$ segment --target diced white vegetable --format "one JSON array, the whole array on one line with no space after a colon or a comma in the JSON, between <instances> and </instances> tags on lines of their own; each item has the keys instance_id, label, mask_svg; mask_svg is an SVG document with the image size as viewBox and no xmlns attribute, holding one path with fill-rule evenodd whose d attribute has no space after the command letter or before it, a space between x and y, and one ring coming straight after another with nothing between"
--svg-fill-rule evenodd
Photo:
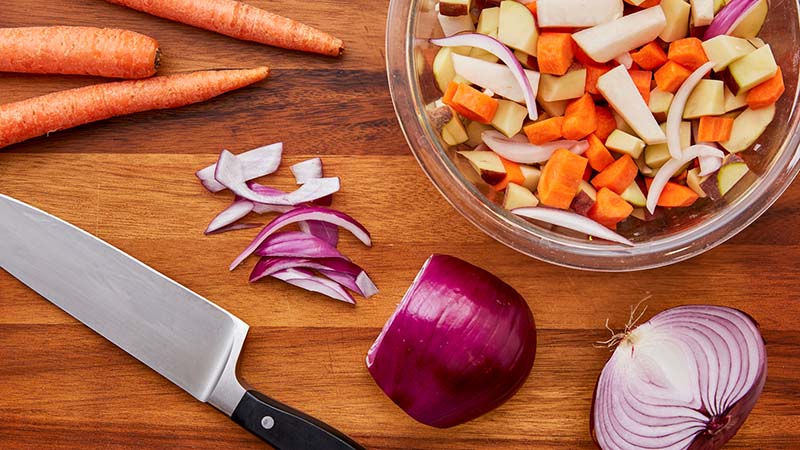
<instances>
[{"instance_id":1,"label":"diced white vegetable","mask_svg":"<svg viewBox=\"0 0 800 450\"><path fill-rule=\"evenodd\" d=\"M638 184L634 180L620 195L620 197L634 206L639 207L644 207L646 204L646 198L644 194Z\"/></svg>"},{"instance_id":2,"label":"diced white vegetable","mask_svg":"<svg viewBox=\"0 0 800 450\"><path fill-rule=\"evenodd\" d=\"M493 127L508 137L512 137L521 131L523 123L527 115L527 109L516 102L507 100L498 100L498 107L491 123Z\"/></svg>"},{"instance_id":3,"label":"diced white vegetable","mask_svg":"<svg viewBox=\"0 0 800 450\"><path fill-rule=\"evenodd\" d=\"M465 142L468 140L468 135L464 126L460 119L454 113L454 117L443 127L441 132L443 140L450 146L455 146Z\"/></svg>"},{"instance_id":4,"label":"diced white vegetable","mask_svg":"<svg viewBox=\"0 0 800 450\"><path fill-rule=\"evenodd\" d=\"M454 16L447 16L440 14L438 14L439 23L445 36L451 36L463 32L471 32L475 31L474 24L470 15Z\"/></svg>"},{"instance_id":5,"label":"diced white vegetable","mask_svg":"<svg viewBox=\"0 0 800 450\"><path fill-rule=\"evenodd\" d=\"M617 129L610 134L605 143L605 146L610 150L620 153L628 154L635 159L641 155L645 147L645 143L636 137Z\"/></svg>"},{"instance_id":6,"label":"diced white vegetable","mask_svg":"<svg viewBox=\"0 0 800 450\"><path fill-rule=\"evenodd\" d=\"M539 201L531 191L524 187L510 182L506 188L503 204L503 207L508 210L523 207L534 207L538 205Z\"/></svg>"},{"instance_id":7,"label":"diced white vegetable","mask_svg":"<svg viewBox=\"0 0 800 450\"><path fill-rule=\"evenodd\" d=\"M656 144L666 141L666 136L659 126L648 106L639 92L627 70L620 65L598 78L597 85L598 89L617 113L621 115L637 134L641 138L648 144Z\"/></svg>"},{"instance_id":8,"label":"diced white vegetable","mask_svg":"<svg viewBox=\"0 0 800 450\"><path fill-rule=\"evenodd\" d=\"M672 42L676 40L684 38L688 35L689 25L689 19L691 7L689 3L683 0L662 0L660 4L666 18L666 25L659 35L662 40L666 42Z\"/></svg>"},{"instance_id":9,"label":"diced white vegetable","mask_svg":"<svg viewBox=\"0 0 800 450\"><path fill-rule=\"evenodd\" d=\"M444 47L439 49L432 63L432 69L435 81L441 92L445 92L450 82L453 81L456 75L452 59L453 49Z\"/></svg>"},{"instance_id":10,"label":"diced white vegetable","mask_svg":"<svg viewBox=\"0 0 800 450\"><path fill-rule=\"evenodd\" d=\"M739 23L730 34L734 36L745 38L755 38L759 33L766 19L769 8L769 4L768 0L760 0L756 7L752 8L749 13L744 16Z\"/></svg>"},{"instance_id":11,"label":"diced white vegetable","mask_svg":"<svg viewBox=\"0 0 800 450\"><path fill-rule=\"evenodd\" d=\"M631 55L628 51L614 58L614 61L625 67L626 69L630 69L633 65L633 60Z\"/></svg>"},{"instance_id":12,"label":"diced white vegetable","mask_svg":"<svg viewBox=\"0 0 800 450\"><path fill-rule=\"evenodd\" d=\"M453 53L452 60L455 73L461 76L470 82L486 89L490 89L496 94L513 101L525 104L523 91L512 72L506 65L493 63ZM539 85L539 73L531 70L524 70L529 81L535 96Z\"/></svg>"},{"instance_id":13,"label":"diced white vegetable","mask_svg":"<svg viewBox=\"0 0 800 450\"><path fill-rule=\"evenodd\" d=\"M531 191L535 191L538 185L539 180L541 176L541 171L537 168L532 166L521 164L519 167L524 179L522 186L523 186Z\"/></svg>"},{"instance_id":14,"label":"diced white vegetable","mask_svg":"<svg viewBox=\"0 0 800 450\"><path fill-rule=\"evenodd\" d=\"M484 8L480 14L476 30L479 33L488 35L497 38L498 32L500 7Z\"/></svg>"},{"instance_id":15,"label":"diced white vegetable","mask_svg":"<svg viewBox=\"0 0 800 450\"><path fill-rule=\"evenodd\" d=\"M565 113L567 105L569 102L568 100L564 100L549 102L541 98L540 94L537 98L537 102L548 115L552 117L563 116Z\"/></svg>"},{"instance_id":16,"label":"diced white vegetable","mask_svg":"<svg viewBox=\"0 0 800 450\"><path fill-rule=\"evenodd\" d=\"M620 18L623 13L623 0L537 0L537 15L539 27L590 27Z\"/></svg>"},{"instance_id":17,"label":"diced white vegetable","mask_svg":"<svg viewBox=\"0 0 800 450\"><path fill-rule=\"evenodd\" d=\"M724 83L720 80L702 79L692 91L687 100L683 112L683 119L696 119L705 116L714 116L724 114Z\"/></svg>"},{"instance_id":18,"label":"diced white vegetable","mask_svg":"<svg viewBox=\"0 0 800 450\"><path fill-rule=\"evenodd\" d=\"M719 35L701 43L709 60L716 62L713 69L716 72L723 70L732 62L756 50L756 47L747 40L726 35Z\"/></svg>"},{"instance_id":19,"label":"diced white vegetable","mask_svg":"<svg viewBox=\"0 0 800 450\"><path fill-rule=\"evenodd\" d=\"M554 75L544 74L540 75L539 95L544 101L553 102L581 97L584 93L586 77L587 72L585 68L568 72L564 75L559 77Z\"/></svg>"},{"instance_id":20,"label":"diced white vegetable","mask_svg":"<svg viewBox=\"0 0 800 450\"><path fill-rule=\"evenodd\" d=\"M624 16L618 19L583 30L573 34L573 39L589 57L598 62L605 63L624 53L642 46L653 40L662 32L666 25L666 18L660 5Z\"/></svg>"},{"instance_id":21,"label":"diced white vegetable","mask_svg":"<svg viewBox=\"0 0 800 450\"><path fill-rule=\"evenodd\" d=\"M731 136L729 140L720 143L725 149L732 153L736 153L747 149L759 138L769 124L773 120L775 112L775 105L773 105L758 109L746 108L734 121Z\"/></svg>"},{"instance_id":22,"label":"diced white vegetable","mask_svg":"<svg viewBox=\"0 0 800 450\"><path fill-rule=\"evenodd\" d=\"M747 96L747 92L742 92L738 95L733 95L729 88L726 85L724 88L724 109L726 113L742 108L747 106L746 98Z\"/></svg>"},{"instance_id":23,"label":"diced white vegetable","mask_svg":"<svg viewBox=\"0 0 800 450\"><path fill-rule=\"evenodd\" d=\"M457 153L465 158L481 178L488 184L493 185L499 183L506 175L506 170L499 156L495 153L491 151L460 151Z\"/></svg>"},{"instance_id":24,"label":"diced white vegetable","mask_svg":"<svg viewBox=\"0 0 800 450\"><path fill-rule=\"evenodd\" d=\"M730 86L732 91L738 93L749 90L759 84L775 75L778 67L775 61L770 45L766 45L731 63L728 68L730 76L729 81L737 87Z\"/></svg>"},{"instance_id":25,"label":"diced white vegetable","mask_svg":"<svg viewBox=\"0 0 800 450\"><path fill-rule=\"evenodd\" d=\"M500 8L498 30L498 40L512 48L520 50L528 54L536 56L536 50L538 39L538 30L532 12L525 6L513 0L505 0L500 3Z\"/></svg>"},{"instance_id":26,"label":"diced white vegetable","mask_svg":"<svg viewBox=\"0 0 800 450\"><path fill-rule=\"evenodd\" d=\"M691 0L692 24L697 27L709 25L712 21L714 17L714 0Z\"/></svg>"},{"instance_id":27,"label":"diced white vegetable","mask_svg":"<svg viewBox=\"0 0 800 450\"><path fill-rule=\"evenodd\" d=\"M674 95L672 93L663 91L656 87L650 92L650 96L648 104L649 108L657 121L665 121Z\"/></svg>"}]
</instances>

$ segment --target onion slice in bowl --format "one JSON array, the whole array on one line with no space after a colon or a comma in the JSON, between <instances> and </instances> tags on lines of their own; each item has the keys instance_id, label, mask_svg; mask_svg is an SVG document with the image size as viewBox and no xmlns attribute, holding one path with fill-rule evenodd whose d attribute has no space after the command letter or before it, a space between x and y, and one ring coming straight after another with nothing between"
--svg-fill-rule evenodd
<instances>
[{"instance_id":1,"label":"onion slice in bowl","mask_svg":"<svg viewBox=\"0 0 800 450\"><path fill-rule=\"evenodd\" d=\"M698 68L684 81L676 93L669 108L667 120L666 131L668 149L672 158L682 158L682 152L680 134L680 124L682 120L685 107L690 94L705 75L712 69L715 64L713 61L709 61Z\"/></svg>"},{"instance_id":2,"label":"onion slice in bowl","mask_svg":"<svg viewBox=\"0 0 800 450\"><path fill-rule=\"evenodd\" d=\"M496 39L490 36L478 33L462 33L448 37L429 40L433 44L442 47L453 47L466 46L475 47L491 53L502 61L511 71L522 89L524 96L529 118L537 121L538 115L535 96L524 69L512 51L502 43Z\"/></svg>"},{"instance_id":3,"label":"onion slice in bowl","mask_svg":"<svg viewBox=\"0 0 800 450\"><path fill-rule=\"evenodd\" d=\"M731 0L715 15L713 20L706 30L703 36L704 41L708 40L719 35L723 35L728 34L734 30L749 13L749 12L759 4L760 0Z\"/></svg>"},{"instance_id":4,"label":"onion slice in bowl","mask_svg":"<svg viewBox=\"0 0 800 450\"><path fill-rule=\"evenodd\" d=\"M243 178L247 181L263 176L274 173L278 168L282 159L283 144L279 142L274 144L267 145L236 155L241 162L243 170ZM206 189L211 192L220 192L226 188L215 179L216 163L215 163L196 172L196 175Z\"/></svg>"},{"instance_id":5,"label":"onion slice in bowl","mask_svg":"<svg viewBox=\"0 0 800 450\"><path fill-rule=\"evenodd\" d=\"M336 282L319 276L308 270L299 268L289 268L272 274L271 276L293 285L309 291L316 292L337 300L352 304L355 304L355 299L340 285Z\"/></svg>"},{"instance_id":6,"label":"onion slice in bowl","mask_svg":"<svg viewBox=\"0 0 800 450\"><path fill-rule=\"evenodd\" d=\"M565 148L576 154L581 154L588 149L588 141L563 140L555 141L540 145L537 145L525 142L520 142L515 138L508 138L501 133L494 130L486 130L481 135L484 143L492 150L504 158L511 161L523 164L530 164L542 162L548 160L557 149Z\"/></svg>"},{"instance_id":7,"label":"onion slice in bowl","mask_svg":"<svg viewBox=\"0 0 800 450\"><path fill-rule=\"evenodd\" d=\"M534 207L524 207L511 210L513 214L559 226L583 233L598 238L628 246L634 246L633 242L595 221L586 217L570 211L562 210L539 206Z\"/></svg>"},{"instance_id":8,"label":"onion slice in bowl","mask_svg":"<svg viewBox=\"0 0 800 450\"><path fill-rule=\"evenodd\" d=\"M693 159L700 158L701 165L706 159L706 167L701 166L701 172L711 169L716 163L710 161L710 159L718 160L720 165L725 154L720 150L707 144L696 144L682 151L679 158L673 158L667 161L657 172L648 190L646 202L646 208L651 214L654 212L661 194L667 183L677 172L680 168Z\"/></svg>"}]
</instances>

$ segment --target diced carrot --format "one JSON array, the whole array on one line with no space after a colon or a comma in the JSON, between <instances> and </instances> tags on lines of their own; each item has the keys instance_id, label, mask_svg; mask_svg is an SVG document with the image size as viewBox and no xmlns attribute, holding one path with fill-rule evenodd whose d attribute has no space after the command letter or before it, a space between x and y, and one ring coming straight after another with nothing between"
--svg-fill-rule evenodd
<instances>
[{"instance_id":1,"label":"diced carrot","mask_svg":"<svg viewBox=\"0 0 800 450\"><path fill-rule=\"evenodd\" d=\"M593 94L601 94L597 87L597 82L599 78L611 69L611 67L605 64L589 63L591 64L585 64L586 73L585 92Z\"/></svg>"},{"instance_id":2,"label":"diced carrot","mask_svg":"<svg viewBox=\"0 0 800 450\"><path fill-rule=\"evenodd\" d=\"M574 45L570 33L565 33L543 32L538 36L537 47L537 59L540 73L552 74L560 76L565 74L572 64L574 52L573 51Z\"/></svg>"},{"instance_id":3,"label":"diced carrot","mask_svg":"<svg viewBox=\"0 0 800 450\"><path fill-rule=\"evenodd\" d=\"M691 71L695 70L707 62L708 58L702 46L702 41L694 36L673 41L669 46L668 53L668 59L677 63Z\"/></svg>"},{"instance_id":4,"label":"diced carrot","mask_svg":"<svg viewBox=\"0 0 800 450\"><path fill-rule=\"evenodd\" d=\"M527 4L526 5L526 6L531 12L537 20L538 22L537 9L537 5L535 0Z\"/></svg>"},{"instance_id":5,"label":"diced carrot","mask_svg":"<svg viewBox=\"0 0 800 450\"><path fill-rule=\"evenodd\" d=\"M641 8L649 8L660 4L661 0L646 0L638 5Z\"/></svg>"},{"instance_id":6,"label":"diced carrot","mask_svg":"<svg viewBox=\"0 0 800 450\"><path fill-rule=\"evenodd\" d=\"M583 155L588 159L590 167L599 172L606 168L615 161L613 157L596 133L588 135L587 139L589 146Z\"/></svg>"},{"instance_id":7,"label":"diced carrot","mask_svg":"<svg viewBox=\"0 0 800 450\"><path fill-rule=\"evenodd\" d=\"M597 191L596 202L588 212L587 216L593 220L611 229L616 229L617 224L628 217L633 211L633 207L616 193L604 187Z\"/></svg>"},{"instance_id":8,"label":"diced carrot","mask_svg":"<svg viewBox=\"0 0 800 450\"><path fill-rule=\"evenodd\" d=\"M708 116L700 117L698 129L697 130L697 136L696 140L699 142L722 142L730 139L734 122L734 118L729 118Z\"/></svg>"},{"instance_id":9,"label":"diced carrot","mask_svg":"<svg viewBox=\"0 0 800 450\"><path fill-rule=\"evenodd\" d=\"M785 88L780 67L778 67L776 74L771 78L752 88L746 95L746 101L749 107L753 109L757 109L765 107L775 103L783 93Z\"/></svg>"},{"instance_id":10,"label":"diced carrot","mask_svg":"<svg viewBox=\"0 0 800 450\"><path fill-rule=\"evenodd\" d=\"M593 173L593 170L591 166L589 165L587 165L584 171L584 173L582 177L583 180L588 182L590 180Z\"/></svg>"},{"instance_id":11,"label":"diced carrot","mask_svg":"<svg viewBox=\"0 0 800 450\"><path fill-rule=\"evenodd\" d=\"M652 72L648 71L636 70L629 70L629 73L641 95L646 103L649 103L649 99L651 90Z\"/></svg>"},{"instance_id":12,"label":"diced carrot","mask_svg":"<svg viewBox=\"0 0 800 450\"><path fill-rule=\"evenodd\" d=\"M674 61L670 60L655 72L654 77L657 85L659 89L666 92L675 93L685 80L690 76L692 72Z\"/></svg>"},{"instance_id":13,"label":"diced carrot","mask_svg":"<svg viewBox=\"0 0 800 450\"><path fill-rule=\"evenodd\" d=\"M499 105L498 101L464 83L455 83L455 89L453 92L453 86L454 82L450 82L442 100L444 103L454 108L459 114L468 119L480 122L480 123L489 124L494 116Z\"/></svg>"},{"instance_id":14,"label":"diced carrot","mask_svg":"<svg viewBox=\"0 0 800 450\"><path fill-rule=\"evenodd\" d=\"M564 121L564 116L558 116L530 123L523 128L523 130L527 136L529 141L533 144L539 145L556 140L562 137L562 129Z\"/></svg>"},{"instance_id":15,"label":"diced carrot","mask_svg":"<svg viewBox=\"0 0 800 450\"><path fill-rule=\"evenodd\" d=\"M594 132L597 128L597 121L595 104L590 94L586 93L583 96L569 103L565 112L565 118L562 130L562 135L567 139L581 139Z\"/></svg>"},{"instance_id":16,"label":"diced carrot","mask_svg":"<svg viewBox=\"0 0 800 450\"><path fill-rule=\"evenodd\" d=\"M557 149L543 167L538 186L539 199L542 205L563 209L568 209L579 188L580 182L588 162L586 158L575 154L566 149Z\"/></svg>"},{"instance_id":17,"label":"diced carrot","mask_svg":"<svg viewBox=\"0 0 800 450\"><path fill-rule=\"evenodd\" d=\"M591 180L592 185L599 189L604 187L608 188L618 194L621 194L634 180L638 172L638 167L630 155L626 154L610 164Z\"/></svg>"},{"instance_id":18,"label":"diced carrot","mask_svg":"<svg viewBox=\"0 0 800 450\"><path fill-rule=\"evenodd\" d=\"M684 207L692 205L700 196L691 189L692 188L669 181L665 186L661 193L656 206L669 207ZM648 191L653 180L651 178L645 178L646 184Z\"/></svg>"},{"instance_id":19,"label":"diced carrot","mask_svg":"<svg viewBox=\"0 0 800 450\"><path fill-rule=\"evenodd\" d=\"M597 128L594 134L604 143L608 137L617 127L616 121L610 108L606 106L596 106Z\"/></svg>"},{"instance_id":20,"label":"diced carrot","mask_svg":"<svg viewBox=\"0 0 800 450\"><path fill-rule=\"evenodd\" d=\"M597 65L602 63L595 61L585 53L581 47L574 43L573 39L573 49L574 59L578 62L586 66L591 65Z\"/></svg>"},{"instance_id":21,"label":"diced carrot","mask_svg":"<svg viewBox=\"0 0 800 450\"><path fill-rule=\"evenodd\" d=\"M502 163L506 171L506 177L491 188L497 191L502 191L507 187L509 183L513 183L521 185L524 183L525 178L518 163L500 157Z\"/></svg>"},{"instance_id":22,"label":"diced carrot","mask_svg":"<svg viewBox=\"0 0 800 450\"><path fill-rule=\"evenodd\" d=\"M635 52L631 53L632 58L643 70L656 70L665 64L668 60L667 55L658 42L652 41Z\"/></svg>"}]
</instances>

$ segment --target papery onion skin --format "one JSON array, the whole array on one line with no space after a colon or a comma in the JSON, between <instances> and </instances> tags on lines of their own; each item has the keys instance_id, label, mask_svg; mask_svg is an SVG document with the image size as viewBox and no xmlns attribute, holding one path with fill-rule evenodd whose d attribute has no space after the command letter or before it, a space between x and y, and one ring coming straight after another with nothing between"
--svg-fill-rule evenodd
<instances>
[{"instance_id":1,"label":"papery onion skin","mask_svg":"<svg viewBox=\"0 0 800 450\"><path fill-rule=\"evenodd\" d=\"M440 428L451 427L479 417L504 403L521 387L532 369L536 348L536 334L533 316L524 299L511 287L488 272L451 256L433 255L426 262L396 310L369 351L366 361L369 372L384 392L409 415L421 423Z\"/></svg>"}]
</instances>

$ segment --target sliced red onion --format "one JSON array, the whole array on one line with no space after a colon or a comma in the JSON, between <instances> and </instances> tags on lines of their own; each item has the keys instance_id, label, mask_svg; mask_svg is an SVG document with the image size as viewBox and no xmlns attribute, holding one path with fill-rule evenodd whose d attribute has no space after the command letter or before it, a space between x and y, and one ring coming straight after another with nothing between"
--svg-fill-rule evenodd
<instances>
[{"instance_id":1,"label":"sliced red onion","mask_svg":"<svg viewBox=\"0 0 800 450\"><path fill-rule=\"evenodd\" d=\"M274 173L280 165L283 147L283 143L277 143L261 147L240 154L236 157L242 162L243 177L245 181ZM207 190L211 192L219 192L226 188L215 179L216 163L209 166L196 172L196 175Z\"/></svg>"},{"instance_id":2,"label":"sliced red onion","mask_svg":"<svg viewBox=\"0 0 800 450\"><path fill-rule=\"evenodd\" d=\"M336 282L316 275L311 271L303 269L290 268L272 274L272 277L279 279L285 282L309 291L316 292L337 300L352 304L355 304L355 299L340 285Z\"/></svg>"},{"instance_id":3,"label":"sliced red onion","mask_svg":"<svg viewBox=\"0 0 800 450\"><path fill-rule=\"evenodd\" d=\"M290 169L294 176L297 184L303 184L309 180L323 177L323 168L321 159L318 157L316 158L312 158L290 166Z\"/></svg>"},{"instance_id":4,"label":"sliced red onion","mask_svg":"<svg viewBox=\"0 0 800 450\"><path fill-rule=\"evenodd\" d=\"M451 256L433 255L426 262L399 305L368 352L366 362L369 371L376 383L396 404L417 421L439 428L451 427L479 417L504 403L522 386L533 366L536 347L536 333L533 316L525 300L511 287L488 272Z\"/></svg>"},{"instance_id":5,"label":"sliced red onion","mask_svg":"<svg viewBox=\"0 0 800 450\"><path fill-rule=\"evenodd\" d=\"M205 231L205 234L210 234L223 228L231 225L253 211L254 206L252 202L245 199L237 198L233 203L214 218ZM226 230L231 232L231 229Z\"/></svg>"},{"instance_id":6,"label":"sliced red onion","mask_svg":"<svg viewBox=\"0 0 800 450\"><path fill-rule=\"evenodd\" d=\"M373 281L366 272L367 271L363 271L357 275L355 282L359 292L366 298L369 298L378 293L379 291L377 287ZM324 274L328 271L323 271Z\"/></svg>"},{"instance_id":7,"label":"sliced red onion","mask_svg":"<svg viewBox=\"0 0 800 450\"><path fill-rule=\"evenodd\" d=\"M726 154L723 152L712 143L698 143L684 150L684 161L688 162L695 158L697 158L700 164L700 176L705 176L715 172L722 166L722 162Z\"/></svg>"},{"instance_id":8,"label":"sliced red onion","mask_svg":"<svg viewBox=\"0 0 800 450\"><path fill-rule=\"evenodd\" d=\"M622 332L613 336L607 343L617 346L598 379L593 403L591 424L594 438L602 449L719 449L737 432L754 406L763 388L767 372L766 350L757 326L749 316L735 309L706 305L693 305L668 309L635 329L630 322Z\"/></svg>"},{"instance_id":9,"label":"sliced red onion","mask_svg":"<svg viewBox=\"0 0 800 450\"><path fill-rule=\"evenodd\" d=\"M304 258L282 257L263 257L255 266L250 276L250 282L254 282L260 279L289 268L301 268L315 270L343 286L354 291L367 298L377 293L377 289L363 269L357 265L343 258Z\"/></svg>"},{"instance_id":10,"label":"sliced red onion","mask_svg":"<svg viewBox=\"0 0 800 450\"><path fill-rule=\"evenodd\" d=\"M234 260L230 266L230 270L234 269L249 256L271 235L284 226L299 222L311 220L317 220L327 222L339 226L348 230L358 239L367 246L371 246L371 240L369 232L358 222L347 214L332 209L321 207L298 207L276 218L271 222L260 232L249 246Z\"/></svg>"},{"instance_id":11,"label":"sliced red onion","mask_svg":"<svg viewBox=\"0 0 800 450\"><path fill-rule=\"evenodd\" d=\"M667 141L669 152L672 158L681 158L682 152L680 137L680 124L682 120L685 107L688 97L703 77L711 70L714 65L714 61L709 61L693 72L684 82L678 90L675 95L670 106L667 119L666 131Z\"/></svg>"},{"instance_id":12,"label":"sliced red onion","mask_svg":"<svg viewBox=\"0 0 800 450\"><path fill-rule=\"evenodd\" d=\"M633 60L631 55L628 51L624 53L614 58L615 59L613 60L622 65L627 69L631 69L631 68L633 64Z\"/></svg>"},{"instance_id":13,"label":"sliced red onion","mask_svg":"<svg viewBox=\"0 0 800 450\"><path fill-rule=\"evenodd\" d=\"M490 36L478 33L463 33L448 37L429 40L432 44L443 47L453 47L466 46L475 47L491 53L502 61L512 72L517 81L522 88L529 117L532 120L537 120L538 114L536 107L535 95L522 66L512 51L506 46L496 39Z\"/></svg>"},{"instance_id":14,"label":"sliced red onion","mask_svg":"<svg viewBox=\"0 0 800 450\"><path fill-rule=\"evenodd\" d=\"M278 232L271 235L256 249L255 253L260 256L271 257L319 258L339 258L348 260L345 256L340 253L336 248L326 241L315 236L301 232L291 231Z\"/></svg>"},{"instance_id":15,"label":"sliced red onion","mask_svg":"<svg viewBox=\"0 0 800 450\"><path fill-rule=\"evenodd\" d=\"M318 221L306 221L298 223L300 230L324 240L333 246L338 245L339 233L338 226L330 223Z\"/></svg>"},{"instance_id":16,"label":"sliced red onion","mask_svg":"<svg viewBox=\"0 0 800 450\"><path fill-rule=\"evenodd\" d=\"M276 205L253 202L254 206L253 211L258 214L263 214L273 212L283 213L287 212L293 208L293 206L281 205Z\"/></svg>"},{"instance_id":17,"label":"sliced red onion","mask_svg":"<svg viewBox=\"0 0 800 450\"><path fill-rule=\"evenodd\" d=\"M539 206L535 207L526 207L513 209L511 212L514 214L566 228L586 234L590 236L629 246L634 246L634 243L599 223L586 217L570 211L556 209L546 207Z\"/></svg>"},{"instance_id":18,"label":"sliced red onion","mask_svg":"<svg viewBox=\"0 0 800 450\"><path fill-rule=\"evenodd\" d=\"M520 142L514 138L508 138L501 133L494 130L486 130L481 135L484 142L489 148L504 158L511 161L523 164L530 164L542 162L548 160L557 149L565 148L577 154L581 154L588 149L588 142L584 141L564 140L555 141L539 145L532 144L527 142Z\"/></svg>"},{"instance_id":19,"label":"sliced red onion","mask_svg":"<svg viewBox=\"0 0 800 450\"><path fill-rule=\"evenodd\" d=\"M263 224L257 223L235 223L220 228L214 231L210 232L206 232L207 235L219 234L227 232L232 231L242 230L255 228L263 226Z\"/></svg>"},{"instance_id":20,"label":"sliced red onion","mask_svg":"<svg viewBox=\"0 0 800 450\"><path fill-rule=\"evenodd\" d=\"M708 40L719 35L723 35L731 33L748 14L751 10L757 6L760 0L731 0L727 5L723 6L721 10L715 15L713 20L706 30L703 36L703 41Z\"/></svg>"}]
</instances>

